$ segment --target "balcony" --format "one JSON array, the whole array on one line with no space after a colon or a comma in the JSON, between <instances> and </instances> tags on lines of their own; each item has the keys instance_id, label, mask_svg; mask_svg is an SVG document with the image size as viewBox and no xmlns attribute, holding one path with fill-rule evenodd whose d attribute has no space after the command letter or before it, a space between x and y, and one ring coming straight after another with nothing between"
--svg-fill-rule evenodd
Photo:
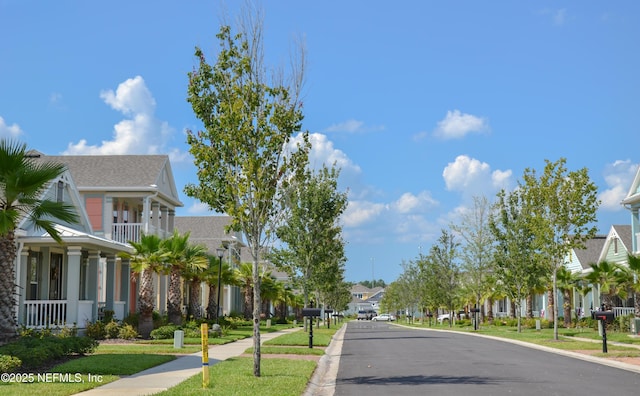
<instances>
[{"instance_id":1,"label":"balcony","mask_svg":"<svg viewBox=\"0 0 640 396\"><path fill-rule=\"evenodd\" d=\"M143 223L114 223L112 227L111 239L117 242L124 243L129 243L129 241L138 242L140 241L141 232L143 229Z\"/></svg>"}]
</instances>

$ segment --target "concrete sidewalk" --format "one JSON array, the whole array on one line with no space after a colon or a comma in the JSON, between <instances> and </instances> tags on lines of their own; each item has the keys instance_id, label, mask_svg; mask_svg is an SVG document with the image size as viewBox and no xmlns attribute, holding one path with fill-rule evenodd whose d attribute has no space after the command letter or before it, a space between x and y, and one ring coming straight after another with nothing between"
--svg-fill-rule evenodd
<instances>
[{"instance_id":1,"label":"concrete sidewalk","mask_svg":"<svg viewBox=\"0 0 640 396\"><path fill-rule=\"evenodd\" d=\"M78 395L99 396L108 396L115 395L122 396L149 395L161 392L175 386L190 377L202 372L202 352L180 357L169 362L120 379L85 392L78 393ZM253 346L253 338L249 338L222 345L209 346L209 365L243 354L246 349ZM261 333L260 337L261 343L284 334L302 330L301 326L272 333Z\"/></svg>"}]
</instances>

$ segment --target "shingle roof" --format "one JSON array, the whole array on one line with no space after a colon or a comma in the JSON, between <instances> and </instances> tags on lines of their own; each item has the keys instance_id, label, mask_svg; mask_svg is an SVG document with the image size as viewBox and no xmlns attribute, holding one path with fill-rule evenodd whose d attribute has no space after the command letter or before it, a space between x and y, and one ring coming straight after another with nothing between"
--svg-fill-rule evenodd
<instances>
[{"instance_id":1,"label":"shingle roof","mask_svg":"<svg viewBox=\"0 0 640 396\"><path fill-rule=\"evenodd\" d=\"M632 229L630 225L613 225L614 230L624 245L628 252L632 252Z\"/></svg>"},{"instance_id":2,"label":"shingle roof","mask_svg":"<svg viewBox=\"0 0 640 396\"><path fill-rule=\"evenodd\" d=\"M158 182L158 178L169 160L168 155L110 155L88 156L47 156L43 158L65 164L72 173L74 181L79 188L86 187L107 187L111 188L128 187L147 187Z\"/></svg>"},{"instance_id":3,"label":"shingle roof","mask_svg":"<svg viewBox=\"0 0 640 396\"><path fill-rule=\"evenodd\" d=\"M597 263L607 238L607 235L598 235L593 238L589 239L585 242L586 248L584 249L573 249L583 269L587 269L591 268L591 264Z\"/></svg>"},{"instance_id":4,"label":"shingle roof","mask_svg":"<svg viewBox=\"0 0 640 396\"><path fill-rule=\"evenodd\" d=\"M174 219L174 228L182 233L190 232L190 243L203 245L207 247L210 252L215 252L216 249L222 246L223 242L227 243L233 240L232 234L225 232L225 227L231 223L231 216L176 216Z\"/></svg>"}]
</instances>

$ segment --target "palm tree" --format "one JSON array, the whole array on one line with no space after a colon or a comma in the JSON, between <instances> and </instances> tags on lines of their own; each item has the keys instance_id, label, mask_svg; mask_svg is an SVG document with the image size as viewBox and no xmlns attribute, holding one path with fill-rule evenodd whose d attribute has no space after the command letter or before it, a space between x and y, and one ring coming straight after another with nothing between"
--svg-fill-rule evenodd
<instances>
[{"instance_id":1,"label":"palm tree","mask_svg":"<svg viewBox=\"0 0 640 396\"><path fill-rule=\"evenodd\" d=\"M189 245L184 252L184 267L181 273L182 277L189 281L189 298L188 311L189 315L197 319L201 318L202 314L202 310L200 302L201 283L209 264L208 256L206 247L199 245Z\"/></svg>"},{"instance_id":2,"label":"palm tree","mask_svg":"<svg viewBox=\"0 0 640 396\"><path fill-rule=\"evenodd\" d=\"M204 275L204 279L209 286L209 290L208 305L206 309L208 319L216 319L219 312L217 301L218 282L219 260L220 260L217 256L211 255L209 258L209 266ZM236 271L232 270L228 263L222 263L221 268L220 282L221 286L226 285L240 285L236 278Z\"/></svg>"},{"instance_id":3,"label":"palm tree","mask_svg":"<svg viewBox=\"0 0 640 396\"><path fill-rule=\"evenodd\" d=\"M558 290L561 290L563 294L563 307L564 325L567 329L571 325L572 303L572 291L575 287L579 279L579 274L572 272L563 266L564 267L559 268L556 274L557 284Z\"/></svg>"},{"instance_id":4,"label":"palm tree","mask_svg":"<svg viewBox=\"0 0 640 396\"><path fill-rule=\"evenodd\" d=\"M120 253L119 256L130 261L131 265L132 275L136 275L140 274L139 297L139 315L138 331L143 338L148 338L153 328L153 313L155 306L155 293L153 279L154 274L160 272L164 269L163 262L165 258L161 248L162 240L160 237L154 234L148 234L141 233L140 242L129 241L129 243L134 249L133 254L125 253Z\"/></svg>"},{"instance_id":5,"label":"palm tree","mask_svg":"<svg viewBox=\"0 0 640 396\"><path fill-rule=\"evenodd\" d=\"M627 275L623 267L616 263L606 261L602 261L597 264L592 264L592 272L589 273L584 277L594 285L599 285L599 289L601 294L601 304L603 304L607 307L613 307L613 298L618 295L624 298L626 294Z\"/></svg>"},{"instance_id":6,"label":"palm tree","mask_svg":"<svg viewBox=\"0 0 640 396\"><path fill-rule=\"evenodd\" d=\"M182 289L181 285L182 273L205 268L208 266L208 261L205 255L206 251L204 247L190 247L189 242L190 232L181 235L177 230L173 232L172 236L164 240L161 245L166 255L166 269L169 273L169 282L167 302L168 319L170 323L178 325L182 324ZM188 254L191 256L187 259Z\"/></svg>"},{"instance_id":7,"label":"palm tree","mask_svg":"<svg viewBox=\"0 0 640 396\"><path fill-rule=\"evenodd\" d=\"M235 269L235 275L239 285L242 289L244 296L244 315L245 319L249 319L252 317L253 307L253 263L248 262L240 264L238 268ZM271 273L263 270L259 275L261 284L266 279L271 277Z\"/></svg>"},{"instance_id":8,"label":"palm tree","mask_svg":"<svg viewBox=\"0 0 640 396\"><path fill-rule=\"evenodd\" d=\"M26 145L2 139L0 143L0 303L0 342L14 338L17 334L17 319L15 315L15 263L17 251L15 232L22 220L26 218L38 228L45 230L57 243L62 243L61 237L54 226L57 220L68 223L77 223L77 215L73 206L44 198L43 194L53 181L66 171L65 165L49 162L36 162L27 155Z\"/></svg>"},{"instance_id":9,"label":"palm tree","mask_svg":"<svg viewBox=\"0 0 640 396\"><path fill-rule=\"evenodd\" d=\"M235 269L236 277L241 288L244 296L244 310L243 314L245 319L249 319L252 317L253 307L253 264L249 262L245 262L247 263L242 263Z\"/></svg>"}]
</instances>

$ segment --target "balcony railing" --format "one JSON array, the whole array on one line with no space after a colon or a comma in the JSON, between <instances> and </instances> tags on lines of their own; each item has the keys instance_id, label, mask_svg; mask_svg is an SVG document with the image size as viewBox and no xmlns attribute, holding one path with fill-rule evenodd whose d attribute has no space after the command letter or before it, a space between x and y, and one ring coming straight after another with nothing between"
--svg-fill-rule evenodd
<instances>
[{"instance_id":1,"label":"balcony railing","mask_svg":"<svg viewBox=\"0 0 640 396\"><path fill-rule=\"evenodd\" d=\"M50 328L60 326L64 326L66 323L67 311L67 300L32 300L30 301L25 301L25 316L24 325L28 328Z\"/></svg>"},{"instance_id":2,"label":"balcony railing","mask_svg":"<svg viewBox=\"0 0 640 396\"><path fill-rule=\"evenodd\" d=\"M138 242L140 241L141 231L143 228L143 223L115 223L112 227L112 235L111 239L118 242L124 243L128 243L129 241Z\"/></svg>"}]
</instances>

